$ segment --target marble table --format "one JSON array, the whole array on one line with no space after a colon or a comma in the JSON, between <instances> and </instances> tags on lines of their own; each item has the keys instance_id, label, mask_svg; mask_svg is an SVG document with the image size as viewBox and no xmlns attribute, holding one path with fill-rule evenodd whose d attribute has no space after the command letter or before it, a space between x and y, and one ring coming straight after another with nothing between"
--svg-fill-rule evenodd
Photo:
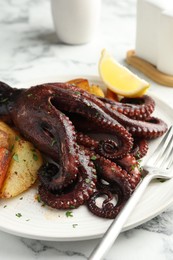
<instances>
[{"instance_id":1,"label":"marble table","mask_svg":"<svg viewBox=\"0 0 173 260\"><path fill-rule=\"evenodd\" d=\"M10 0L6 1L0 1L0 80L13 85L33 80L36 78L46 77L51 75L74 74L85 74L98 75L97 65L101 50L106 47L120 63L127 65L125 61L126 52L135 47L135 30L136 0L104 0L102 4L102 10L100 26L97 36L93 41L85 45L71 46L60 43L57 38L54 31L50 9L50 4L48 0ZM173 207L170 207L161 214L148 222L131 230L121 233L115 244L104 259L111 260L117 259L122 260L126 259L131 260L146 259L169 260L173 259ZM2 232L0 232L0 259L11 260L58 259L64 260L77 259L81 260L87 258L92 250L99 241L99 239L85 241L69 242L60 242L42 241L19 237ZM173 108L173 89L161 86L151 82L152 86L151 90L169 103ZM144 79L146 77L138 72ZM132 67L131 69L137 73Z\"/></svg>"}]
</instances>

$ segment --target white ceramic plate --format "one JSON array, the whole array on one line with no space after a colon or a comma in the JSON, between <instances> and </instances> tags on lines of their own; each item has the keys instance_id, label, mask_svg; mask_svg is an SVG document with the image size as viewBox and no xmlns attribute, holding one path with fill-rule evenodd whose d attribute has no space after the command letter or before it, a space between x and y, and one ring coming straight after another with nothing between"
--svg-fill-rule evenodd
<instances>
[{"instance_id":1,"label":"white ceramic plate","mask_svg":"<svg viewBox=\"0 0 173 260\"><path fill-rule=\"evenodd\" d=\"M0 230L20 236L43 240L66 241L90 239L102 236L102 234L106 231L112 220L99 218L91 214L85 206L82 206L78 209L72 210L73 217L66 217L66 211L55 210L47 207L42 207L35 199L35 195L37 191L36 187L33 187L32 189L15 198L7 200L1 200L0 207ZM147 221L162 212L173 203L173 179L165 182L154 181L150 184L140 202L129 218L123 229L124 230L130 229ZM156 102L156 110L154 114L166 121L169 125L173 124L173 110L165 103L155 96L152 95ZM26 87L44 82L65 81L79 76L67 76L65 77L53 77L40 79L26 84L23 84L19 87ZM151 142L148 155L149 157L159 141L158 139ZM100 83L99 78L95 77L87 76L90 81L94 83ZM21 218L15 215L21 213Z\"/></svg>"}]
</instances>

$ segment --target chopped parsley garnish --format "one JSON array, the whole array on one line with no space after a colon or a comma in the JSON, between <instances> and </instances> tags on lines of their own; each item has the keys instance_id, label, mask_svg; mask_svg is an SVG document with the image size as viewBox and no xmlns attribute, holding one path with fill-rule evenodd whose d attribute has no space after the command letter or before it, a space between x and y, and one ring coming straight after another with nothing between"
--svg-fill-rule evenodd
<instances>
[{"instance_id":1,"label":"chopped parsley garnish","mask_svg":"<svg viewBox=\"0 0 173 260\"><path fill-rule=\"evenodd\" d=\"M53 139L51 145L52 146L57 143L56 139Z\"/></svg>"},{"instance_id":2,"label":"chopped parsley garnish","mask_svg":"<svg viewBox=\"0 0 173 260\"><path fill-rule=\"evenodd\" d=\"M8 206L6 205L5 204L3 208L6 208Z\"/></svg>"},{"instance_id":3,"label":"chopped parsley garnish","mask_svg":"<svg viewBox=\"0 0 173 260\"><path fill-rule=\"evenodd\" d=\"M21 140L20 139L20 137L19 136L15 136L15 141Z\"/></svg>"},{"instance_id":4,"label":"chopped parsley garnish","mask_svg":"<svg viewBox=\"0 0 173 260\"><path fill-rule=\"evenodd\" d=\"M18 154L14 154L13 157L13 159L17 162L19 162Z\"/></svg>"},{"instance_id":5,"label":"chopped parsley garnish","mask_svg":"<svg viewBox=\"0 0 173 260\"><path fill-rule=\"evenodd\" d=\"M80 92L76 91L75 90L74 94L78 95L82 94Z\"/></svg>"},{"instance_id":6,"label":"chopped parsley garnish","mask_svg":"<svg viewBox=\"0 0 173 260\"><path fill-rule=\"evenodd\" d=\"M12 145L10 150L12 151L14 148L14 144Z\"/></svg>"},{"instance_id":7,"label":"chopped parsley garnish","mask_svg":"<svg viewBox=\"0 0 173 260\"><path fill-rule=\"evenodd\" d=\"M132 166L131 164L131 170L134 170L137 166L137 164L133 164Z\"/></svg>"},{"instance_id":8,"label":"chopped parsley garnish","mask_svg":"<svg viewBox=\"0 0 173 260\"><path fill-rule=\"evenodd\" d=\"M71 211L67 211L66 213L66 217L73 217L72 212Z\"/></svg>"},{"instance_id":9,"label":"chopped parsley garnish","mask_svg":"<svg viewBox=\"0 0 173 260\"><path fill-rule=\"evenodd\" d=\"M41 203L41 199L39 194L37 194L36 198L39 203Z\"/></svg>"},{"instance_id":10,"label":"chopped parsley garnish","mask_svg":"<svg viewBox=\"0 0 173 260\"><path fill-rule=\"evenodd\" d=\"M34 94L30 93L27 95L29 97L33 95Z\"/></svg>"},{"instance_id":11,"label":"chopped parsley garnish","mask_svg":"<svg viewBox=\"0 0 173 260\"><path fill-rule=\"evenodd\" d=\"M98 158L94 155L89 159L94 160L96 160Z\"/></svg>"},{"instance_id":12,"label":"chopped parsley garnish","mask_svg":"<svg viewBox=\"0 0 173 260\"><path fill-rule=\"evenodd\" d=\"M34 153L33 154L33 158L36 162L38 159L38 155Z\"/></svg>"},{"instance_id":13,"label":"chopped parsley garnish","mask_svg":"<svg viewBox=\"0 0 173 260\"><path fill-rule=\"evenodd\" d=\"M7 99L9 98L5 98L1 100L0 101L2 103L3 103L9 100Z\"/></svg>"},{"instance_id":14,"label":"chopped parsley garnish","mask_svg":"<svg viewBox=\"0 0 173 260\"><path fill-rule=\"evenodd\" d=\"M7 151L6 149L5 154L8 155L9 153L8 149Z\"/></svg>"},{"instance_id":15,"label":"chopped parsley garnish","mask_svg":"<svg viewBox=\"0 0 173 260\"><path fill-rule=\"evenodd\" d=\"M21 216L22 218L22 214L20 213L16 213L16 216L20 218Z\"/></svg>"},{"instance_id":16,"label":"chopped parsley garnish","mask_svg":"<svg viewBox=\"0 0 173 260\"><path fill-rule=\"evenodd\" d=\"M142 168L140 165L140 164L142 160L140 159L138 160L137 161L137 162L131 166L131 170L135 170L133 169L138 168L138 169L141 173L143 169Z\"/></svg>"},{"instance_id":17,"label":"chopped parsley garnish","mask_svg":"<svg viewBox=\"0 0 173 260\"><path fill-rule=\"evenodd\" d=\"M140 159L141 155L140 156L140 152L137 152L136 157L138 159Z\"/></svg>"},{"instance_id":18,"label":"chopped parsley garnish","mask_svg":"<svg viewBox=\"0 0 173 260\"><path fill-rule=\"evenodd\" d=\"M72 225L74 229L75 228L79 225L77 224L74 224Z\"/></svg>"},{"instance_id":19,"label":"chopped parsley garnish","mask_svg":"<svg viewBox=\"0 0 173 260\"><path fill-rule=\"evenodd\" d=\"M87 178L86 177L85 181L88 185L91 181L91 179Z\"/></svg>"}]
</instances>

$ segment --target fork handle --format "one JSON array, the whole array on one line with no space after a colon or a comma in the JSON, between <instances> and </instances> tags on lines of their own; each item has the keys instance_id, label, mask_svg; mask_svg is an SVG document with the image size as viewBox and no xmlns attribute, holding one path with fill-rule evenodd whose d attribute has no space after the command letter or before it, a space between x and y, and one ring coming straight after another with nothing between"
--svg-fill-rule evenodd
<instances>
[{"instance_id":1,"label":"fork handle","mask_svg":"<svg viewBox=\"0 0 173 260\"><path fill-rule=\"evenodd\" d=\"M139 184L123 208L118 215L114 220L104 235L101 241L93 251L89 257L88 260L101 260L105 255L111 247L115 241L122 229L124 224L128 218L130 214L137 204L153 177L153 176L149 174L144 177L144 178Z\"/></svg>"}]
</instances>

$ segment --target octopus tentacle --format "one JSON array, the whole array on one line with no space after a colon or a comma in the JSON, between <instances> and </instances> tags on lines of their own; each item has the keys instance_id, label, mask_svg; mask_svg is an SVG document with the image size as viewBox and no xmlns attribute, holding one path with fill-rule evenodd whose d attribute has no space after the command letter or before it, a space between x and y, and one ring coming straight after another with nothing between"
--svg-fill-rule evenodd
<instances>
[{"instance_id":1,"label":"octopus tentacle","mask_svg":"<svg viewBox=\"0 0 173 260\"><path fill-rule=\"evenodd\" d=\"M106 105L107 106L113 110L117 110L118 112L123 114L130 118L137 120L144 120L150 116L153 112L155 107L155 103L153 99L147 95L144 95L144 96L136 98L122 98L120 102L116 101L113 101L106 98L100 98Z\"/></svg>"},{"instance_id":2,"label":"octopus tentacle","mask_svg":"<svg viewBox=\"0 0 173 260\"><path fill-rule=\"evenodd\" d=\"M128 154L124 157L121 159L117 159L114 161L112 161L101 156L90 150L87 150L87 154L89 154L91 159L93 162L96 168L98 177L103 179L110 183L112 182L113 178L112 176L117 177L115 176L120 176L127 181L128 181L128 185L130 185L131 189L134 190L138 184L141 178L141 171L139 162L132 154ZM124 184L122 183L121 182L120 187ZM115 185L115 180L114 183Z\"/></svg>"},{"instance_id":3,"label":"octopus tentacle","mask_svg":"<svg viewBox=\"0 0 173 260\"><path fill-rule=\"evenodd\" d=\"M111 135L116 135L120 142L117 142L116 147L116 151L114 152L114 156L119 157L123 156L132 146L132 142L133 140L132 138L122 125L121 125L115 120L111 117L103 110L104 106L104 104L94 96L82 90L78 90L77 97L74 94L74 88L73 90L73 95L71 95L69 99L69 96L67 102L67 95L66 97L65 95L63 100L57 101L57 97L54 97L54 104L66 111L66 110L75 113L82 115L85 118L90 120L99 127L101 132L108 133ZM69 90L70 86L67 86L68 91L69 93ZM103 140L102 139L102 143L107 141Z\"/></svg>"},{"instance_id":4,"label":"octopus tentacle","mask_svg":"<svg viewBox=\"0 0 173 260\"><path fill-rule=\"evenodd\" d=\"M12 88L8 85L5 83L0 81L0 119L5 122L10 124L12 123L11 119L10 112L9 112L11 108L15 103L16 99L20 94L23 90L14 88Z\"/></svg>"},{"instance_id":5,"label":"octopus tentacle","mask_svg":"<svg viewBox=\"0 0 173 260\"><path fill-rule=\"evenodd\" d=\"M152 139L162 136L167 130L167 125L163 120L153 117L151 117L143 121L136 120L129 118L115 110L113 110L107 107L104 107L103 110L122 125L132 134L132 136L137 138ZM100 129L95 123L94 121L88 120L83 119L85 118L80 117L80 119L79 123L78 123L75 118L73 122L79 131L85 131L85 133L92 132L99 133Z\"/></svg>"},{"instance_id":6,"label":"octopus tentacle","mask_svg":"<svg viewBox=\"0 0 173 260\"><path fill-rule=\"evenodd\" d=\"M128 155L123 158L116 161L116 163L95 154L94 161L93 161L96 168L98 177L97 188L98 189L91 197L88 202L88 207L91 212L96 215L101 217L110 218L115 218L126 202L138 184L141 178L141 174L138 163L132 155ZM103 202L101 207L97 206L96 199L106 194L106 198ZM117 202L115 206L111 201L115 195ZM88 151L93 157L93 151ZM107 182L105 183L102 182L102 179ZM119 167L120 164L123 168Z\"/></svg>"},{"instance_id":7,"label":"octopus tentacle","mask_svg":"<svg viewBox=\"0 0 173 260\"><path fill-rule=\"evenodd\" d=\"M116 153L116 157L120 157L127 153L132 147L132 143L133 139L126 129L108 114L103 110L104 106L102 102L92 95L84 91L73 86L68 84L58 83L50 83L48 84L40 85L33 87L23 93L18 104L22 103L22 99L25 99L27 101L29 95L30 102L40 103L47 102L47 112L50 116L53 110L60 110L67 111L79 114L95 122L96 125L100 128L102 132L108 133L116 136L120 141L118 145ZM11 115L15 118L15 123L19 125L19 119L16 119L15 113L20 114L19 106L16 112ZM20 126L21 131L25 131L25 129ZM38 96L42 96L42 100L39 100ZM41 108L44 107L42 104ZM37 100L36 102L33 100ZM49 101L48 103L47 98Z\"/></svg>"},{"instance_id":8,"label":"octopus tentacle","mask_svg":"<svg viewBox=\"0 0 173 260\"><path fill-rule=\"evenodd\" d=\"M104 156L104 157L109 159L113 159L117 158L117 150L119 146L119 142L121 142L115 136L100 134L94 134L90 133L86 134L81 133L77 133L77 143L85 147L87 147L91 150L93 150L100 155ZM118 156L121 157L123 156Z\"/></svg>"},{"instance_id":9,"label":"octopus tentacle","mask_svg":"<svg viewBox=\"0 0 173 260\"><path fill-rule=\"evenodd\" d=\"M141 173L140 164L138 160L132 155L134 154L128 154L124 157L121 159L117 159L113 161L111 161L97 154L93 151L87 148L87 150L85 149L93 162L96 168L98 177L102 178L110 183L111 181L111 174L118 174L122 176L123 178L127 180L133 190L135 189L139 182L141 178ZM106 187L105 185L104 188Z\"/></svg>"},{"instance_id":10,"label":"octopus tentacle","mask_svg":"<svg viewBox=\"0 0 173 260\"><path fill-rule=\"evenodd\" d=\"M89 209L93 214L98 216L104 218L114 219L119 213L123 207L126 201L125 199L122 203L119 203L119 198L116 192L114 195L109 191L107 190L98 190L100 191L96 191L91 197L88 202L88 207ZM106 199L105 199L100 207L96 204L96 200L101 197L106 195ZM117 200L117 204L115 205L111 202L114 196L115 196Z\"/></svg>"},{"instance_id":11,"label":"octopus tentacle","mask_svg":"<svg viewBox=\"0 0 173 260\"><path fill-rule=\"evenodd\" d=\"M116 149L117 151L118 146L118 142L114 140L110 139L106 139L108 140L101 140L98 145L97 149L97 153L105 157L106 158L111 159L115 159L117 156L115 154Z\"/></svg>"},{"instance_id":12,"label":"octopus tentacle","mask_svg":"<svg viewBox=\"0 0 173 260\"><path fill-rule=\"evenodd\" d=\"M113 162L109 160L102 157L97 157L94 161L99 178L103 179L109 183L109 185L101 185L105 187L101 189L100 189L95 193L91 196L88 202L88 207L91 212L96 215L101 217L108 218L115 218L121 209L124 204L128 199L131 195L133 191L132 187L128 180L128 176L127 172L123 170L123 169ZM97 198L101 196L102 195L107 195L107 199L103 202L101 207L97 206L96 201ZM116 205L115 205L111 202L113 195L112 196L113 193L116 197L117 201Z\"/></svg>"},{"instance_id":13,"label":"octopus tentacle","mask_svg":"<svg viewBox=\"0 0 173 260\"><path fill-rule=\"evenodd\" d=\"M140 181L141 179L141 171L139 163L133 155L129 154L123 158L118 160L117 162L121 167L127 171L128 175L128 177L127 178L133 190L134 190Z\"/></svg>"},{"instance_id":14,"label":"octopus tentacle","mask_svg":"<svg viewBox=\"0 0 173 260\"><path fill-rule=\"evenodd\" d=\"M164 134L167 130L167 125L165 122L160 119L153 117L150 118L145 121L141 121L132 119L124 115L119 113L118 111L109 109L109 112L111 116L121 124L124 125L127 130L131 133L133 137L137 137L149 139L156 138Z\"/></svg>"},{"instance_id":15,"label":"octopus tentacle","mask_svg":"<svg viewBox=\"0 0 173 260\"><path fill-rule=\"evenodd\" d=\"M96 140L95 140L88 135L86 134L80 133L82 132L77 132L77 143L84 146L85 147L92 151L94 151L101 155L102 155L99 151L99 147L98 147L100 143ZM147 140L143 139L140 139L138 138L134 140L133 147L130 152L130 154L134 156L137 160L140 159L145 156L148 150L148 144ZM114 160L115 158L109 154L104 154L103 156L109 159ZM98 134L97 137L98 139ZM109 141L108 139L107 141Z\"/></svg>"},{"instance_id":16,"label":"octopus tentacle","mask_svg":"<svg viewBox=\"0 0 173 260\"><path fill-rule=\"evenodd\" d=\"M88 135L81 132L77 132L76 139L77 137L77 143L85 147L90 149L91 150L95 150L97 147L99 142L96 140L95 140Z\"/></svg>"},{"instance_id":17,"label":"octopus tentacle","mask_svg":"<svg viewBox=\"0 0 173 260\"><path fill-rule=\"evenodd\" d=\"M74 127L68 117L61 112L52 105L50 101L49 95L51 95L51 89L49 92L45 89L43 90L35 88L32 88L22 93L16 102L17 104L11 112L14 123L24 136L49 157L51 157L59 166L59 171L57 171L56 178L54 177L52 181L51 189L61 189L71 183L77 177L78 167L78 146L76 143L76 136L75 132Z\"/></svg>"},{"instance_id":18,"label":"octopus tentacle","mask_svg":"<svg viewBox=\"0 0 173 260\"><path fill-rule=\"evenodd\" d=\"M162 136L167 130L167 124L162 120L158 118L152 117L143 122L142 121L132 122L131 121L126 124L126 128L133 136L143 138L149 139L153 139Z\"/></svg>"},{"instance_id":19,"label":"octopus tentacle","mask_svg":"<svg viewBox=\"0 0 173 260\"><path fill-rule=\"evenodd\" d=\"M97 179L96 172L93 164L90 160L89 156L87 156L80 148L79 155L79 167L78 178L74 184L72 186L70 190L68 187L68 191L63 190L63 192L61 193L53 193L47 190L43 184L39 186L39 193L41 200L47 204L47 205L57 209L69 209L76 208L85 203L94 192L95 192L96 188L95 184Z\"/></svg>"},{"instance_id":20,"label":"octopus tentacle","mask_svg":"<svg viewBox=\"0 0 173 260\"><path fill-rule=\"evenodd\" d=\"M132 135L132 136L145 138L149 139L156 138L164 134L167 130L167 124L163 121L160 119L153 117L146 119L146 121L141 121L132 119L123 114L122 114L115 110L113 110L109 107L107 106L103 106L102 108L104 111L105 112L117 121L127 129ZM94 123L94 127L95 129L95 125Z\"/></svg>"},{"instance_id":21,"label":"octopus tentacle","mask_svg":"<svg viewBox=\"0 0 173 260\"><path fill-rule=\"evenodd\" d=\"M131 149L130 154L134 156L136 159L140 159L146 155L148 150L148 141L144 139L136 139L135 138L134 143L132 150Z\"/></svg>"}]
</instances>

